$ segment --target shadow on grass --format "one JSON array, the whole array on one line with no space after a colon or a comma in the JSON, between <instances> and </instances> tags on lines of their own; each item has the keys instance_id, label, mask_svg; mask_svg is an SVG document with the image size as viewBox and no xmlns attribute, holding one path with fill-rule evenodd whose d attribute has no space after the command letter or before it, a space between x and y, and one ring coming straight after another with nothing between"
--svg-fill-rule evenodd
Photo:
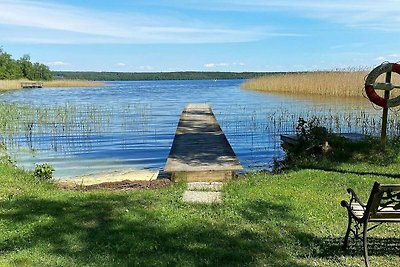
<instances>
[{"instance_id":1,"label":"shadow on grass","mask_svg":"<svg viewBox=\"0 0 400 267\"><path fill-rule=\"evenodd\" d=\"M343 236L339 237L323 237L315 235L312 231L312 226L310 226L310 230L306 232L300 230L299 223L302 219L293 215L293 212L288 205L272 203L264 201L254 201L249 203L243 208L240 211L243 217L250 222L255 223L259 223L265 225L266 230L264 234L268 236L268 243L265 247L265 253L270 255L268 264L272 266L298 266L300 264L281 259L293 257L308 259L325 259L326 261L343 256L352 256L363 257L363 249L361 241L351 237L349 241L349 248L345 251L342 250L345 229L343 229ZM368 238L368 247L370 256L400 256L400 238L386 238L374 237L373 231ZM286 255L281 253L286 250ZM280 251L280 255L277 251Z\"/></svg>"},{"instance_id":2,"label":"shadow on grass","mask_svg":"<svg viewBox=\"0 0 400 267\"><path fill-rule=\"evenodd\" d=\"M307 233L299 231L298 223L300 219L293 215L290 207L283 203L273 203L262 200L257 200L248 203L239 209L240 214L248 223L257 224L264 230L259 233L260 235L259 240L264 240L264 254L268 259L267 266L306 266L295 261L296 257L298 257L304 247L300 247L297 245L301 242L295 238L297 236L307 236L310 240L313 236Z\"/></svg>"},{"instance_id":3,"label":"shadow on grass","mask_svg":"<svg viewBox=\"0 0 400 267\"><path fill-rule=\"evenodd\" d=\"M17 230L7 234L8 238L0 243L0 251L4 254L24 250L41 250L40 254L32 257L60 257L72 261L75 265L116 266L251 266L267 264L271 266L302 266L295 263L290 256L275 249L277 243L284 248L286 240L276 228L265 225L265 231L258 233L240 225L236 228L227 222L216 220L212 223L205 219L191 220L187 219L180 225L170 224L169 220L174 220L175 214L170 214L168 219L160 218L159 213L152 208L145 205L143 200L132 200L123 195L112 194L99 197L92 195L84 197L73 197L62 200L41 199L32 197L20 197L10 202L0 202L0 206L3 210L0 219L12 228L14 224ZM244 219L252 223L262 225L265 217L272 216L281 221L296 220L287 214L287 207L272 205L265 202L252 202L247 206L242 208ZM128 207L128 211L118 208L119 206Z\"/></svg>"},{"instance_id":4,"label":"shadow on grass","mask_svg":"<svg viewBox=\"0 0 400 267\"><path fill-rule=\"evenodd\" d=\"M344 237L328 237L322 238L313 236L305 235L297 236L298 240L302 240L302 246L309 247L310 254L306 255L316 258L329 258L333 257L350 255L363 257L363 248L361 240L356 240L352 238L349 241L349 246L347 250L342 250L342 246ZM370 236L368 239L368 252L369 256L399 256L400 250L400 238L382 238Z\"/></svg>"},{"instance_id":5,"label":"shadow on grass","mask_svg":"<svg viewBox=\"0 0 400 267\"><path fill-rule=\"evenodd\" d=\"M317 145L306 143L300 143L296 145L285 148L286 156L284 160L278 163L277 170L286 170L302 168L313 169L334 172L362 175L372 175L389 177L394 178L400 178L400 174L396 170L392 170L384 171L384 168L390 165L398 166L400 157L400 138L389 139L384 149L382 148L378 139L372 138L367 138L361 141L353 142L335 135L329 135L326 140L329 147L324 147L321 145ZM370 171L357 170L357 166L361 163L366 164L372 168L376 167L381 170ZM342 166L343 163L353 165L345 170Z\"/></svg>"},{"instance_id":6,"label":"shadow on grass","mask_svg":"<svg viewBox=\"0 0 400 267\"><path fill-rule=\"evenodd\" d=\"M308 169L320 170L330 172L334 172L346 174L366 175L382 176L392 178L400 178L400 174L387 173L379 172L371 172L359 171L345 170L332 167L323 166L317 167L319 166L309 165L302 166Z\"/></svg>"},{"instance_id":7,"label":"shadow on grass","mask_svg":"<svg viewBox=\"0 0 400 267\"><path fill-rule=\"evenodd\" d=\"M50 257L63 258L72 265L115 266L255 266L259 265L276 266L306 266L296 262L296 258L314 257L328 259L332 257L351 254L361 255L361 244L351 246L349 252L343 253L340 247L342 243L342 238L323 238L315 236L312 232L300 231L298 225L299 220L288 205L279 203L272 203L262 200L247 201L243 205L221 206L214 209L235 208L239 215L238 221L224 220L223 215L212 220L199 217L199 219L184 219L183 223L171 224L177 214L171 213L167 218L160 216L160 212L147 203L157 199L146 199L134 200L125 195L110 194L105 196L89 195L82 197L78 195L62 200L43 199L32 197L20 197L12 201L0 201L0 206L3 210L0 218L11 230L6 240L0 241L0 250L3 256L16 251L35 251L32 257ZM369 241L370 255L398 255L400 239L382 239L370 237ZM188 205L182 207L197 209L201 213L201 207ZM33 263L41 262L40 258L32 261Z\"/></svg>"}]
</instances>

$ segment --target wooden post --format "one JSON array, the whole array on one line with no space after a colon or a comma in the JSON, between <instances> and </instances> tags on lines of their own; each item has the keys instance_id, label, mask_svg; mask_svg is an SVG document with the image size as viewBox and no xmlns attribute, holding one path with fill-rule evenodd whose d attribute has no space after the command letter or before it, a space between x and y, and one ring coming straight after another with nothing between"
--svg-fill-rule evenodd
<instances>
[{"instance_id":1,"label":"wooden post","mask_svg":"<svg viewBox=\"0 0 400 267\"><path fill-rule=\"evenodd\" d=\"M383 110L382 122L381 133L381 148L384 149L385 149L386 140L387 136L387 129L388 111L388 107L384 107ZM387 72L385 81L386 83L390 83L391 81L391 72ZM384 92L384 96L385 100L388 100L390 97L390 92L389 90L385 90Z\"/></svg>"}]
</instances>

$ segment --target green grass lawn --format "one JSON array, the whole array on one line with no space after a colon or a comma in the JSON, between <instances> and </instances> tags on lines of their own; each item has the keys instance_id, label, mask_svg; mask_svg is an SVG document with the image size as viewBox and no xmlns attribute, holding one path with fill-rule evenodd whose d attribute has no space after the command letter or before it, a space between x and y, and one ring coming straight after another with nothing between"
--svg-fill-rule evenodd
<instances>
[{"instance_id":1,"label":"green grass lawn","mask_svg":"<svg viewBox=\"0 0 400 267\"><path fill-rule=\"evenodd\" d=\"M384 183L399 183L398 179L378 174L379 170L368 164L360 164L359 168L354 164L350 166L336 166L338 171L329 171L306 169L275 175L255 173L227 183L223 189L224 203L219 205L187 204L181 201L184 184L153 190L113 191L64 191L49 183L37 183L29 173L0 164L0 266L363 266L361 242L352 242L349 252L342 252L340 248L347 223L347 212L340 205L341 199L349 199L345 188L352 187L365 201L375 180ZM400 266L400 225L387 224L369 233L370 261L373 266ZM386 168L387 173L400 174L400 165L393 164Z\"/></svg>"}]
</instances>

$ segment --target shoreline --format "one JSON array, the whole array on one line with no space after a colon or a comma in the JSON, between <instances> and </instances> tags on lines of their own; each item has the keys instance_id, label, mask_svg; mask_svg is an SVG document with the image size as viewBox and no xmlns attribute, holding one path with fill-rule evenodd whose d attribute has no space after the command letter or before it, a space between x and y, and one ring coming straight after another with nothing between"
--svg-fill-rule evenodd
<instances>
[{"instance_id":1,"label":"shoreline","mask_svg":"<svg viewBox=\"0 0 400 267\"><path fill-rule=\"evenodd\" d=\"M122 170L101 171L83 175L67 178L59 178L55 177L54 180L57 184L64 186L72 187L77 186L87 186L99 184L109 182L119 182L128 180L131 181L152 181L157 180L159 174L159 170L137 169L126 169Z\"/></svg>"},{"instance_id":2,"label":"shoreline","mask_svg":"<svg viewBox=\"0 0 400 267\"><path fill-rule=\"evenodd\" d=\"M43 82L43 88L51 88L55 87L57 88L80 87L103 87L107 85L103 82L98 81L80 80L54 80L50 81L41 81L42 84ZM31 81L23 79L24 80L0 80L0 91L22 90L21 83L26 82L34 82L36 81Z\"/></svg>"}]
</instances>

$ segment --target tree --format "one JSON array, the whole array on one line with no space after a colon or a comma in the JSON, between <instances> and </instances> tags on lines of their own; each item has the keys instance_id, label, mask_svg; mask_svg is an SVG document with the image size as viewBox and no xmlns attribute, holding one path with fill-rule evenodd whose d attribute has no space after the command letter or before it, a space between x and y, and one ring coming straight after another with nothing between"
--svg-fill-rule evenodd
<instances>
[{"instance_id":1,"label":"tree","mask_svg":"<svg viewBox=\"0 0 400 267\"><path fill-rule=\"evenodd\" d=\"M32 66L32 75L29 77L28 78L32 80L48 80L52 79L52 75L51 72L47 66L43 64L35 63Z\"/></svg>"},{"instance_id":2,"label":"tree","mask_svg":"<svg viewBox=\"0 0 400 267\"><path fill-rule=\"evenodd\" d=\"M24 76L18 63L13 59L12 59L11 55L5 52L0 48L0 79L19 79L23 77Z\"/></svg>"},{"instance_id":3,"label":"tree","mask_svg":"<svg viewBox=\"0 0 400 267\"><path fill-rule=\"evenodd\" d=\"M14 60L11 55L7 53L0 47L0 79L18 79L25 78L31 80L52 80L52 73L49 68L49 67L43 64L37 63L32 63L28 54L24 55L18 60Z\"/></svg>"},{"instance_id":4,"label":"tree","mask_svg":"<svg viewBox=\"0 0 400 267\"><path fill-rule=\"evenodd\" d=\"M38 69L39 67L40 79L43 80L51 80L53 79L53 75L51 71L48 66L47 66L43 64L39 64L39 65Z\"/></svg>"},{"instance_id":5,"label":"tree","mask_svg":"<svg viewBox=\"0 0 400 267\"><path fill-rule=\"evenodd\" d=\"M18 61L19 65L24 77L30 80L33 80L34 72L33 65L30 61L30 56L26 54L25 53Z\"/></svg>"}]
</instances>

